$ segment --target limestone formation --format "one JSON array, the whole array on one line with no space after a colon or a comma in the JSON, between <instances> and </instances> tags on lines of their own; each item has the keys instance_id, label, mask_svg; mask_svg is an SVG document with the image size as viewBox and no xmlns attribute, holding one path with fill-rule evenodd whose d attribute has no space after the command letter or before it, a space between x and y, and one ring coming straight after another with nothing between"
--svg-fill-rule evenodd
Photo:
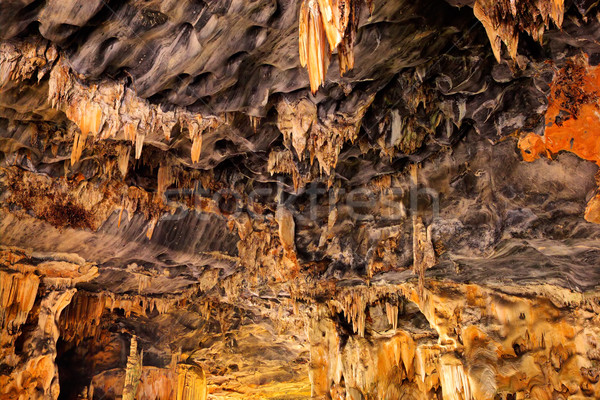
<instances>
[{"instance_id":1,"label":"limestone formation","mask_svg":"<svg viewBox=\"0 0 600 400\"><path fill-rule=\"evenodd\" d=\"M0 3L0 399L128 399L147 400L288 399L358 400L403 399L488 400L600 398L600 140L600 3L595 0L472 0L388 1L336 0L178 1L26 0Z\"/></svg>"}]
</instances>

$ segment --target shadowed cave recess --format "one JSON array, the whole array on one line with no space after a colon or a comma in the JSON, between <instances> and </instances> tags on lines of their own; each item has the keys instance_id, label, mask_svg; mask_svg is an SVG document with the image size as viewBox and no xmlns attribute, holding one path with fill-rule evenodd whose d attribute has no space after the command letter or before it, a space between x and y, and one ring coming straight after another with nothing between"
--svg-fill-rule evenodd
<instances>
[{"instance_id":1,"label":"shadowed cave recess","mask_svg":"<svg viewBox=\"0 0 600 400\"><path fill-rule=\"evenodd\" d=\"M0 399L147 399L515 400L600 398L600 69L600 7L597 0L177 0L0 0Z\"/></svg>"}]
</instances>

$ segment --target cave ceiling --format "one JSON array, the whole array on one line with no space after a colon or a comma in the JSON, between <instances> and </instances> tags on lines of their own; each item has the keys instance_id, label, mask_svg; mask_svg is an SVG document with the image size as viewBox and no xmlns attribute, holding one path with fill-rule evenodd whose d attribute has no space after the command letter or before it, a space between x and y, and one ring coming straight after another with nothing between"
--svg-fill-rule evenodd
<instances>
[{"instance_id":1,"label":"cave ceiling","mask_svg":"<svg viewBox=\"0 0 600 400\"><path fill-rule=\"evenodd\" d=\"M600 48L600 8L594 0L392 0L0 0L0 399L330 399L334 400L405 399L484 400L600 398Z\"/></svg>"}]
</instances>

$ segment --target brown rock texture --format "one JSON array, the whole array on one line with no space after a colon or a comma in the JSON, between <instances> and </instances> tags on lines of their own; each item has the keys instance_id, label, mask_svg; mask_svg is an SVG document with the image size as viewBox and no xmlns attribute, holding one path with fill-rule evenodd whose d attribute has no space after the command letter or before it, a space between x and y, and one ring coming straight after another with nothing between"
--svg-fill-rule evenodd
<instances>
[{"instance_id":1,"label":"brown rock texture","mask_svg":"<svg viewBox=\"0 0 600 400\"><path fill-rule=\"evenodd\" d=\"M0 399L174 399L178 400L269 399L393 400L398 399L488 400L600 398L600 197L598 193L600 150L600 6L597 1L468 0L394 1L331 0L181 1L22 0L0 2Z\"/></svg>"}]
</instances>

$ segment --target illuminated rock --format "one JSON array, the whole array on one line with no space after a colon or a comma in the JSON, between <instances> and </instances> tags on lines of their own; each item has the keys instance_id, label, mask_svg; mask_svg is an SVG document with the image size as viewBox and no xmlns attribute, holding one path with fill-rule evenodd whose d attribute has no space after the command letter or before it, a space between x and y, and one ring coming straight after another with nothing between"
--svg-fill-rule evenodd
<instances>
[{"instance_id":1,"label":"illuminated rock","mask_svg":"<svg viewBox=\"0 0 600 400\"><path fill-rule=\"evenodd\" d=\"M202 368L197 365L189 364L178 364L177 369L177 400L205 400L207 397L207 392L206 379Z\"/></svg>"},{"instance_id":2,"label":"illuminated rock","mask_svg":"<svg viewBox=\"0 0 600 400\"><path fill-rule=\"evenodd\" d=\"M599 2L450 0L417 1L291 0L222 1L61 0L1 3L0 16L0 398L12 399L44 398L79 399L431 399L482 400L599 398L600 199L598 185Z\"/></svg>"}]
</instances>

